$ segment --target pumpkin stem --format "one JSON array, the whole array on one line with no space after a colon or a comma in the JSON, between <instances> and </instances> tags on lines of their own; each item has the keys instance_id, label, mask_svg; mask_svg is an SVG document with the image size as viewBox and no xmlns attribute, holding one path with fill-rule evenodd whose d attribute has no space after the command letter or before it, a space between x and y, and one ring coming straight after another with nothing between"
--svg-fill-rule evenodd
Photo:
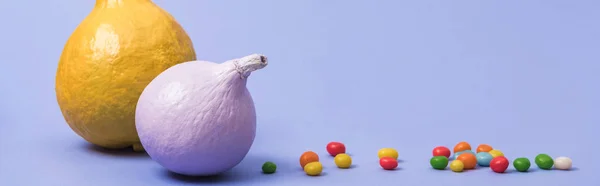
<instances>
[{"instance_id":1,"label":"pumpkin stem","mask_svg":"<svg viewBox=\"0 0 600 186\"><path fill-rule=\"evenodd\" d=\"M235 59L234 62L236 69L240 74L242 79L247 78L250 74L252 72L263 68L267 66L268 62L267 57L263 55L259 54L253 54L237 59Z\"/></svg>"}]
</instances>

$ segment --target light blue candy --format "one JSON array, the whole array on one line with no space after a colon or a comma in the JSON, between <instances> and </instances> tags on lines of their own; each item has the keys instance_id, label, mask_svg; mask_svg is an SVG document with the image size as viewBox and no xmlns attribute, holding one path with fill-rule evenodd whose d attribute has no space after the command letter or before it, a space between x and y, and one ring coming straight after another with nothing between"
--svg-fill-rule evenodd
<instances>
[{"instance_id":1,"label":"light blue candy","mask_svg":"<svg viewBox=\"0 0 600 186\"><path fill-rule=\"evenodd\" d=\"M457 159L455 158L464 153L470 153L474 155L476 155L476 153L471 150L467 150L463 151L457 152L449 159Z\"/></svg>"},{"instance_id":2,"label":"light blue candy","mask_svg":"<svg viewBox=\"0 0 600 186\"><path fill-rule=\"evenodd\" d=\"M477 163L479 166L488 167L490 166L490 163L493 158L493 157L490 153L486 152L480 152L476 154Z\"/></svg>"}]
</instances>

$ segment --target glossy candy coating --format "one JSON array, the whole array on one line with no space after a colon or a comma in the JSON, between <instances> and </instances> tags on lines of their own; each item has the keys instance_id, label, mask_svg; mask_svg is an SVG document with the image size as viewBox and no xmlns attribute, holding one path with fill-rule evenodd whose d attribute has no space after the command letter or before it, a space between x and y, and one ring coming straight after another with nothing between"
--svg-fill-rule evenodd
<instances>
[{"instance_id":1,"label":"glossy candy coating","mask_svg":"<svg viewBox=\"0 0 600 186\"><path fill-rule=\"evenodd\" d=\"M275 164L272 162L265 162L262 167L262 169L263 173L267 174L271 174L275 172L277 168L276 164Z\"/></svg>"},{"instance_id":2,"label":"glossy candy coating","mask_svg":"<svg viewBox=\"0 0 600 186\"><path fill-rule=\"evenodd\" d=\"M309 163L313 162L317 162L319 161L319 157L315 152L311 151L305 151L300 157L299 161L302 168L303 168Z\"/></svg>"},{"instance_id":3,"label":"glossy candy coating","mask_svg":"<svg viewBox=\"0 0 600 186\"><path fill-rule=\"evenodd\" d=\"M388 170L392 170L396 168L397 168L398 164L398 160L390 157L384 157L380 159L380 165L383 169Z\"/></svg>"},{"instance_id":4,"label":"glossy candy coating","mask_svg":"<svg viewBox=\"0 0 600 186\"><path fill-rule=\"evenodd\" d=\"M517 158L513 161L513 165L516 170L520 172L527 172L531 165L531 164L530 160L524 157L519 157L521 158Z\"/></svg>"},{"instance_id":5,"label":"glossy candy coating","mask_svg":"<svg viewBox=\"0 0 600 186\"><path fill-rule=\"evenodd\" d=\"M395 149L391 148L383 148L378 151L378 155L379 159L386 157L389 157L397 160L399 155L398 156L398 152Z\"/></svg>"},{"instance_id":6,"label":"glossy candy coating","mask_svg":"<svg viewBox=\"0 0 600 186\"><path fill-rule=\"evenodd\" d=\"M546 154L540 154L535 157L535 162L536 164L540 169L549 170L553 167L554 163L553 159L548 155Z\"/></svg>"},{"instance_id":7,"label":"glossy candy coating","mask_svg":"<svg viewBox=\"0 0 600 186\"><path fill-rule=\"evenodd\" d=\"M458 142L460 143L456 144L453 150L454 150L454 153L463 151L467 150L471 150L471 147L469 143L462 141L464 142Z\"/></svg>"},{"instance_id":8,"label":"glossy candy coating","mask_svg":"<svg viewBox=\"0 0 600 186\"><path fill-rule=\"evenodd\" d=\"M509 165L509 161L506 157L502 156L498 156L498 157L493 158L491 162L490 163L490 167L492 170L493 171L497 173L502 173L506 171Z\"/></svg>"},{"instance_id":9,"label":"glossy candy coating","mask_svg":"<svg viewBox=\"0 0 600 186\"><path fill-rule=\"evenodd\" d=\"M456 160L460 160L464 165L464 169L473 169L476 167L477 163L477 161L476 156L470 153L464 153L460 155L456 158Z\"/></svg>"},{"instance_id":10,"label":"glossy candy coating","mask_svg":"<svg viewBox=\"0 0 600 186\"><path fill-rule=\"evenodd\" d=\"M339 142L331 142L327 144L326 149L327 151L330 155L335 157L338 154L342 153L346 153L346 148L344 144Z\"/></svg>"},{"instance_id":11,"label":"glossy candy coating","mask_svg":"<svg viewBox=\"0 0 600 186\"><path fill-rule=\"evenodd\" d=\"M497 149L492 149L494 150L490 150L488 153L492 155L494 158L500 156L504 156L503 152L501 152L501 151Z\"/></svg>"},{"instance_id":12,"label":"glossy candy coating","mask_svg":"<svg viewBox=\"0 0 600 186\"><path fill-rule=\"evenodd\" d=\"M477 147L476 151L477 153L482 152L488 152L494 149L489 145L485 144L481 144Z\"/></svg>"},{"instance_id":13,"label":"glossy candy coating","mask_svg":"<svg viewBox=\"0 0 600 186\"><path fill-rule=\"evenodd\" d=\"M455 160L450 163L450 169L454 172L462 172L464 169L464 163L462 161L458 160Z\"/></svg>"},{"instance_id":14,"label":"glossy candy coating","mask_svg":"<svg viewBox=\"0 0 600 186\"><path fill-rule=\"evenodd\" d=\"M307 175L313 176L317 176L321 174L323 168L321 163L317 161L318 162L311 162L307 164L304 166L304 170Z\"/></svg>"},{"instance_id":15,"label":"glossy candy coating","mask_svg":"<svg viewBox=\"0 0 600 186\"><path fill-rule=\"evenodd\" d=\"M487 167L489 166L491 161L493 158L493 156L487 152L480 152L476 154L477 162L478 165L483 167Z\"/></svg>"},{"instance_id":16,"label":"glossy candy coating","mask_svg":"<svg viewBox=\"0 0 600 186\"><path fill-rule=\"evenodd\" d=\"M445 169L448 165L449 161L447 157L445 156L435 156L430 159L430 164L434 169L441 170Z\"/></svg>"},{"instance_id":17,"label":"glossy candy coating","mask_svg":"<svg viewBox=\"0 0 600 186\"><path fill-rule=\"evenodd\" d=\"M554 161L554 167L559 170L568 170L572 168L572 160L570 158L566 157L557 157Z\"/></svg>"},{"instance_id":18,"label":"glossy candy coating","mask_svg":"<svg viewBox=\"0 0 600 186\"><path fill-rule=\"evenodd\" d=\"M464 150L466 151L456 152L451 158L451 159L455 159L459 156L464 153L469 153L475 155L476 155L476 153L470 150Z\"/></svg>"},{"instance_id":19,"label":"glossy candy coating","mask_svg":"<svg viewBox=\"0 0 600 186\"><path fill-rule=\"evenodd\" d=\"M442 146L438 146L433 149L432 154L434 156L446 156L444 157L449 158L451 155L451 150L446 147Z\"/></svg>"},{"instance_id":20,"label":"glossy candy coating","mask_svg":"<svg viewBox=\"0 0 600 186\"><path fill-rule=\"evenodd\" d=\"M342 168L350 168L350 167L352 163L352 159L349 155L344 153L339 153L341 154L337 154L334 158L334 163L335 163L337 167Z\"/></svg>"}]
</instances>

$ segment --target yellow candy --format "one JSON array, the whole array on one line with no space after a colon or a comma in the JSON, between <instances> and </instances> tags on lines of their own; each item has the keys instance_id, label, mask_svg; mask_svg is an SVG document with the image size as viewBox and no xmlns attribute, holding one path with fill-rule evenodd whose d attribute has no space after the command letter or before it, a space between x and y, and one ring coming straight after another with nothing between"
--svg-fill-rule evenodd
<instances>
[{"instance_id":1,"label":"yellow candy","mask_svg":"<svg viewBox=\"0 0 600 186\"><path fill-rule=\"evenodd\" d=\"M390 157L394 159L398 159L398 153L395 149L391 148L383 148L378 151L378 155L379 159L383 158L384 157Z\"/></svg>"},{"instance_id":2,"label":"yellow candy","mask_svg":"<svg viewBox=\"0 0 600 186\"><path fill-rule=\"evenodd\" d=\"M500 156L504 156L504 155L500 150L494 149L492 151L491 149L488 153L492 155L492 157L495 157L493 158Z\"/></svg>"},{"instance_id":3,"label":"yellow candy","mask_svg":"<svg viewBox=\"0 0 600 186\"><path fill-rule=\"evenodd\" d=\"M453 160L455 161L452 161L450 165L450 169L455 172L462 172L464 168L464 163L462 161L458 160Z\"/></svg>"},{"instance_id":4,"label":"yellow candy","mask_svg":"<svg viewBox=\"0 0 600 186\"><path fill-rule=\"evenodd\" d=\"M306 174L312 176L316 176L321 174L323 168L321 163L319 162L312 162L305 165L304 170Z\"/></svg>"},{"instance_id":5,"label":"yellow candy","mask_svg":"<svg viewBox=\"0 0 600 186\"><path fill-rule=\"evenodd\" d=\"M349 168L351 166L352 162L352 160L350 156L344 153L342 153L337 155L336 155L334 159L335 164L340 168Z\"/></svg>"}]
</instances>

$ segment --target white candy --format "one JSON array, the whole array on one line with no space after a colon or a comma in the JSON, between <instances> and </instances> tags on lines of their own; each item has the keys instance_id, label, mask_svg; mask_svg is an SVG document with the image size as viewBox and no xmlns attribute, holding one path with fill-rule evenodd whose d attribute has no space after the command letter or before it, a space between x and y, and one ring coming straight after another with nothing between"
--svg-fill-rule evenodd
<instances>
[{"instance_id":1,"label":"white candy","mask_svg":"<svg viewBox=\"0 0 600 186\"><path fill-rule=\"evenodd\" d=\"M572 160L570 158L566 157L557 157L554 161L554 166L556 169L563 170L567 170L572 168Z\"/></svg>"}]
</instances>

